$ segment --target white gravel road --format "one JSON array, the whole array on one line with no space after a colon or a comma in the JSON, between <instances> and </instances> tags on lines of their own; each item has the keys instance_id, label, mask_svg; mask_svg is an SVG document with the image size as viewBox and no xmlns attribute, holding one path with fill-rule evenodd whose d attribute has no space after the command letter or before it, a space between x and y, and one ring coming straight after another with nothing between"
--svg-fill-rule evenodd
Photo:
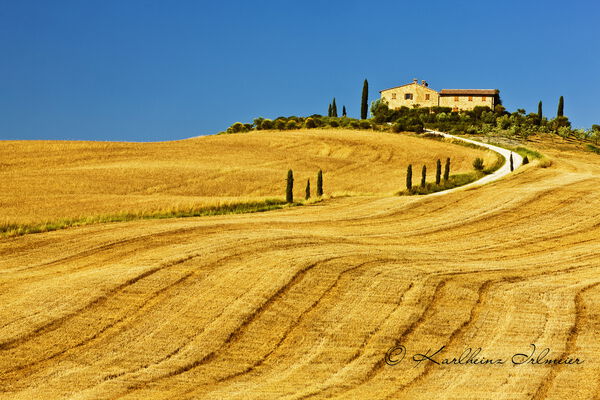
<instances>
[{"instance_id":1,"label":"white gravel road","mask_svg":"<svg viewBox=\"0 0 600 400\"><path fill-rule=\"evenodd\" d=\"M446 194L453 191L460 190L489 183L499 179L511 173L511 172L509 159L512 153L514 170L515 170L522 165L523 158L518 154L507 149L481 142L452 135L442 132L430 130L426 129L426 132L437 134L447 137L478 145L489 149L503 155L505 157L506 161L503 166L493 173L485 176L477 181L455 188L433 193L430 195L437 195Z\"/></svg>"}]
</instances>

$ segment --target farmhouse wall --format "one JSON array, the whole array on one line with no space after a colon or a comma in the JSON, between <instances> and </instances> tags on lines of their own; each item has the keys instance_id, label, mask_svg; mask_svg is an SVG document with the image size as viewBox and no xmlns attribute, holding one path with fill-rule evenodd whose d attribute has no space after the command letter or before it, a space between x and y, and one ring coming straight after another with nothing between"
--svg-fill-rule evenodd
<instances>
[{"instance_id":1,"label":"farmhouse wall","mask_svg":"<svg viewBox=\"0 0 600 400\"><path fill-rule=\"evenodd\" d=\"M499 91L495 89L444 89L438 92L433 89L429 88L426 82L419 83L415 79L412 83L380 91L381 99L385 99L391 109L397 109L404 106L411 108L417 105L421 107L432 107L436 106L449 107L454 111L470 110L477 106L486 106L493 109L499 95Z\"/></svg>"},{"instance_id":2,"label":"farmhouse wall","mask_svg":"<svg viewBox=\"0 0 600 400\"><path fill-rule=\"evenodd\" d=\"M441 94L439 98L439 105L443 107L449 107L456 111L463 110L470 110L477 106L487 106L493 109L495 104L494 103L495 99L494 95L489 94L485 95L478 94Z\"/></svg>"},{"instance_id":3,"label":"farmhouse wall","mask_svg":"<svg viewBox=\"0 0 600 400\"><path fill-rule=\"evenodd\" d=\"M438 104L439 93L423 84L413 82L413 83L381 91L381 98L386 100L389 107L393 109L405 106L411 108L417 104L421 107L430 107L437 106Z\"/></svg>"}]
</instances>

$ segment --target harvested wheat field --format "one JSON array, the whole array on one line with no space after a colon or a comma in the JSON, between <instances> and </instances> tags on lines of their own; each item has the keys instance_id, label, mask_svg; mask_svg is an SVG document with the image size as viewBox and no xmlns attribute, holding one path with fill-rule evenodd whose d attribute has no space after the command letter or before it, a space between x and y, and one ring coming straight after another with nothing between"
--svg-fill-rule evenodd
<instances>
[{"instance_id":1,"label":"harvested wheat field","mask_svg":"<svg viewBox=\"0 0 600 400\"><path fill-rule=\"evenodd\" d=\"M489 185L439 196L402 196L377 195L334 198L315 204L264 213L100 224L0 240L0 399L368 399L592 399L600 396L600 315L597 308L600 300L600 156L581 151L577 145L546 138L528 144L554 159L552 165L543 169L534 162ZM364 148L337 141L335 133L324 133L310 148L308 161L297 167L301 178L328 156L330 172L339 167L347 175L329 179L351 192L391 192L390 179L402 180L404 167L396 157L407 150L390 145L401 137L363 134ZM263 154L304 152L303 135L287 143L268 132L273 147L255 150L257 168L286 169L289 161L276 161ZM477 364L457 361L467 348L483 348L476 357L505 363ZM243 135L206 139L219 143L241 146ZM152 158L129 162L123 154L123 179L129 175L127 165L152 165ZM273 182L253 186L253 195L272 195ZM186 194L181 177L176 188L162 190L166 197ZM145 154L142 145L122 144L124 154ZM181 155L185 142L147 145L168 148ZM403 360L394 366L386 364L386 353L393 348L389 362L401 360L400 345L407 350ZM427 360L417 364L412 357L425 352L440 364ZM529 353L536 344L535 364L527 360L514 354ZM420 141L435 155L440 142ZM578 362L544 364L544 360L578 360ZM352 155L365 155L355 168ZM92 174L81 159L81 174ZM227 195L241 194L237 183ZM246 137L259 144L260 134ZM545 359L538 356L548 347Z\"/></svg>"},{"instance_id":2,"label":"harvested wheat field","mask_svg":"<svg viewBox=\"0 0 600 400\"><path fill-rule=\"evenodd\" d=\"M307 178L315 186L318 169L322 169L325 176L325 188L329 195L390 193L403 189L407 164L415 164L415 183L420 179L420 166L425 162L429 171L435 171L435 160L451 157L453 174L471 170L475 157L483 157L488 164L494 164L494 153L403 135L357 131L331 130L286 131L264 131L234 135L216 135L171 142L149 143L9 141L0 142L0 224L26 224L68 218L129 212L149 212L158 210L284 197L287 171L293 169L296 182L295 197L303 198Z\"/></svg>"}]
</instances>

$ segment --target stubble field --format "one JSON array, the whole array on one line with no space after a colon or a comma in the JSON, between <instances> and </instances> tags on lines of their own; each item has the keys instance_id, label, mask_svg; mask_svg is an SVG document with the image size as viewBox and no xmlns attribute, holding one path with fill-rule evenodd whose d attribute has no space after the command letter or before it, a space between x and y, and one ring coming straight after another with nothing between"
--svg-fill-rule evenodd
<instances>
[{"instance_id":1,"label":"stubble field","mask_svg":"<svg viewBox=\"0 0 600 400\"><path fill-rule=\"evenodd\" d=\"M409 136L359 131L329 130L290 131L264 131L234 135L216 135L171 142L139 143L57 141L0 141L0 223L19 224L128 212L150 212L158 210L285 197L287 170L293 168L296 185L294 193L297 199L303 198L307 179L311 179L314 191L318 169L323 169L327 193L331 195L356 194L390 194L403 188L407 164L414 163L416 183L420 178L420 166L426 162L431 182L436 160L452 157L452 173L472 170L472 162L477 157L483 157L488 164L494 164L495 154Z\"/></svg>"},{"instance_id":2,"label":"stubble field","mask_svg":"<svg viewBox=\"0 0 600 400\"><path fill-rule=\"evenodd\" d=\"M363 166L381 166L364 181L358 171L342 191L378 193L374 195L336 198L312 205L254 214L102 224L0 240L0 398L143 399L308 399L312 398L425 399L592 399L600 395L599 332L600 262L600 158L569 143L546 138L529 144L555 160L548 169L531 164L493 184L438 196L392 197L386 170L402 183L406 159L393 157L405 150L386 144L372 150L352 149L345 168L351 171L358 152L367 152ZM482 348L482 357L509 359L505 365L437 365L429 361L416 365L410 356L444 347L441 358L458 356L467 348ZM547 358L579 357L583 365L510 365L512 354L529 352L531 343L552 349ZM409 354L395 367L385 363L387 349L401 345ZM353 175L335 178L334 168L327 174L331 187ZM469 169L473 153L465 154L463 168ZM437 142L413 139L431 149ZM316 167L309 163L304 167L307 175ZM457 146L457 151L475 151Z\"/></svg>"}]
</instances>

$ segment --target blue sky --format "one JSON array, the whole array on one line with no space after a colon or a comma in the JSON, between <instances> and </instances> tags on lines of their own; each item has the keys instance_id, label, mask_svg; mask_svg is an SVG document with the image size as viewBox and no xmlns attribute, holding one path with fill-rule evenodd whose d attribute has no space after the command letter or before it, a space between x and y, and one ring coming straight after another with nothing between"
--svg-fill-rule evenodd
<instances>
[{"instance_id":1,"label":"blue sky","mask_svg":"<svg viewBox=\"0 0 600 400\"><path fill-rule=\"evenodd\" d=\"M0 139L68 139L138 141L170 140L220 132L236 121L251 122L253 118L326 113L329 102L335 96L339 111L345 104L351 117L358 117L363 79L368 78L370 86L369 101L377 99L379 90L409 82L414 78L427 80L432 88L498 88L507 109L524 108L536 112L538 100L543 100L545 115L555 115L559 95L565 96L565 113L577 128L600 123L600 68L599 35L600 1L412 1L240 1L148 1L132 0L62 1L0 0Z\"/></svg>"}]
</instances>

